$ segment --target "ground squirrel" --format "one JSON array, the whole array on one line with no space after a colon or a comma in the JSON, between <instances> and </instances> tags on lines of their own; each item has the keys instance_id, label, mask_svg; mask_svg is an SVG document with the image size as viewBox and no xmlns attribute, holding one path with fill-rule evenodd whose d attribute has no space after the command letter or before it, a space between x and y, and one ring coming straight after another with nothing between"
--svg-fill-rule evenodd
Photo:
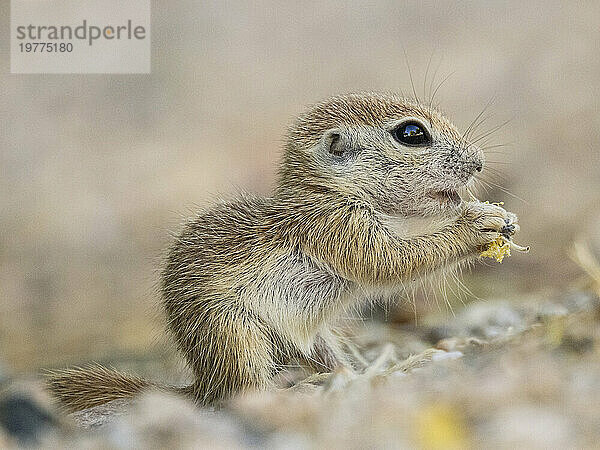
<instances>
[{"instance_id":1,"label":"ground squirrel","mask_svg":"<svg viewBox=\"0 0 600 450\"><path fill-rule=\"evenodd\" d=\"M289 361L300 361L317 371L328 372L347 362L331 328L340 313L370 298L401 292L403 283L446 266L475 259L486 246L500 236L518 231L516 216L497 205L461 200L458 190L469 185L484 165L484 153L435 108L394 94L360 93L333 97L312 107L289 130L274 194L268 198L245 196L204 211L187 223L169 251L161 281L162 300L168 319L168 326L196 379L192 386L179 389L193 396L200 405L212 405L245 390L269 387L273 376ZM70 411L94 406L118 398L132 396L154 383L96 366L53 373L48 382L51 390Z\"/></svg>"}]
</instances>

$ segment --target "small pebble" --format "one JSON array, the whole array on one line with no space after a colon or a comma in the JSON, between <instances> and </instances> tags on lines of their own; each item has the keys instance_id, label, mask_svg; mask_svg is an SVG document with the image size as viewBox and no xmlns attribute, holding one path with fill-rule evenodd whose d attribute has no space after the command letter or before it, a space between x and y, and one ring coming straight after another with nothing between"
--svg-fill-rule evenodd
<instances>
[{"instance_id":1,"label":"small pebble","mask_svg":"<svg viewBox=\"0 0 600 450\"><path fill-rule=\"evenodd\" d=\"M458 351L452 351L448 352L444 351L440 351L435 353L432 355L432 361L437 361L457 359L463 357L464 355L462 352Z\"/></svg>"}]
</instances>

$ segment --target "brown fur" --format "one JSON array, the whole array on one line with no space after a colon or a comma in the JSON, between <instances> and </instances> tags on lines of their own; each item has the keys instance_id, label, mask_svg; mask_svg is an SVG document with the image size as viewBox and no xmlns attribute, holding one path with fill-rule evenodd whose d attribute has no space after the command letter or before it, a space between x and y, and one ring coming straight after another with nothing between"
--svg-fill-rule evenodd
<instances>
[{"instance_id":1,"label":"brown fur","mask_svg":"<svg viewBox=\"0 0 600 450\"><path fill-rule=\"evenodd\" d=\"M200 404L215 404L245 390L268 388L275 373L291 361L299 361L319 371L329 371L347 362L332 329L338 315L368 298L401 291L404 283L448 265L476 258L482 248L496 238L507 222L516 222L516 217L497 206L473 202L452 205L432 196L432 192L455 190L468 184L484 162L481 150L465 140L453 125L438 111L391 94L362 93L336 97L312 107L290 130L274 195L268 199L249 196L219 204L190 220L171 247L162 276L161 290L169 328L196 378L189 390ZM71 410L89 407L115 398L132 396L152 383L98 369L69 371L51 377L50 388ZM433 142L425 148L407 148L392 139L391 130L405 117L416 117L429 128Z\"/></svg>"},{"instance_id":2,"label":"brown fur","mask_svg":"<svg viewBox=\"0 0 600 450\"><path fill-rule=\"evenodd\" d=\"M152 383L133 375L125 374L97 365L93 365L88 367L53 371L49 373L48 387L63 407L67 405L67 409L75 411L100 405L110 401L122 398L129 398L152 386Z\"/></svg>"}]
</instances>

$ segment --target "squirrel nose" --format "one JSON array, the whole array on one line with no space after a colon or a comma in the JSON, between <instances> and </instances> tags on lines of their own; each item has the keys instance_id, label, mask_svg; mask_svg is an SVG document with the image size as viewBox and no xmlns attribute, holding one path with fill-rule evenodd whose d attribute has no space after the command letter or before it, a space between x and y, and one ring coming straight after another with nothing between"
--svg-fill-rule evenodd
<instances>
[{"instance_id":1,"label":"squirrel nose","mask_svg":"<svg viewBox=\"0 0 600 450\"><path fill-rule=\"evenodd\" d=\"M476 164L475 169L478 171L476 172L481 172L483 168L483 163L480 161L479 160Z\"/></svg>"}]
</instances>

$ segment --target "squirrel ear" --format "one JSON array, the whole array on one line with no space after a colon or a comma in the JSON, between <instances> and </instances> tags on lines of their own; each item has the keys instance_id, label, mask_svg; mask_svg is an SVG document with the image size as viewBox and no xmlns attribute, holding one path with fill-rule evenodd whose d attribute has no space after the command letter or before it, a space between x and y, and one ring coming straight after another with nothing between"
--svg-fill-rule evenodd
<instances>
[{"instance_id":1,"label":"squirrel ear","mask_svg":"<svg viewBox=\"0 0 600 450\"><path fill-rule=\"evenodd\" d=\"M341 131L337 129L333 129L326 131L322 138L322 146L325 151L334 156L342 156L345 151L345 146L342 138Z\"/></svg>"}]
</instances>

